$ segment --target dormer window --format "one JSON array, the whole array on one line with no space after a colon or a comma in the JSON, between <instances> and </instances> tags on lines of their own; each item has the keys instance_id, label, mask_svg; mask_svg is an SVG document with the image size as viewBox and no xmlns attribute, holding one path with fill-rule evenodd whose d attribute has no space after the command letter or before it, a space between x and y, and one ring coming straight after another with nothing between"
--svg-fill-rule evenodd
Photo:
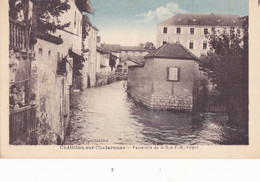
<instances>
[{"instance_id":1,"label":"dormer window","mask_svg":"<svg viewBox=\"0 0 260 182\"><path fill-rule=\"evenodd\" d=\"M167 34L167 27L163 27L163 33Z\"/></svg>"}]
</instances>

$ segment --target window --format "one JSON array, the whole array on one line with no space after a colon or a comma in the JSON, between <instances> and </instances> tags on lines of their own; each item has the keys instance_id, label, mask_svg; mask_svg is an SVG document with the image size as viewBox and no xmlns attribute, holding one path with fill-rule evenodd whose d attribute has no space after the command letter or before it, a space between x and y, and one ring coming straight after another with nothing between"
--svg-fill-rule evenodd
<instances>
[{"instance_id":1,"label":"window","mask_svg":"<svg viewBox=\"0 0 260 182\"><path fill-rule=\"evenodd\" d=\"M177 29L177 34L181 34L181 28L179 26Z\"/></svg>"},{"instance_id":2,"label":"window","mask_svg":"<svg viewBox=\"0 0 260 182\"><path fill-rule=\"evenodd\" d=\"M43 50L41 49L43 48L39 48L39 55L42 55Z\"/></svg>"},{"instance_id":3,"label":"window","mask_svg":"<svg viewBox=\"0 0 260 182\"><path fill-rule=\"evenodd\" d=\"M76 12L75 10L74 19L74 28L76 28Z\"/></svg>"},{"instance_id":4,"label":"window","mask_svg":"<svg viewBox=\"0 0 260 182\"><path fill-rule=\"evenodd\" d=\"M164 27L163 29L163 33L167 34L167 27Z\"/></svg>"},{"instance_id":5,"label":"window","mask_svg":"<svg viewBox=\"0 0 260 182\"><path fill-rule=\"evenodd\" d=\"M207 49L207 41L203 41L203 49Z\"/></svg>"},{"instance_id":6,"label":"window","mask_svg":"<svg viewBox=\"0 0 260 182\"><path fill-rule=\"evenodd\" d=\"M167 81L173 81L177 82L180 81L180 68L170 67L168 68L167 69Z\"/></svg>"},{"instance_id":7,"label":"window","mask_svg":"<svg viewBox=\"0 0 260 182\"><path fill-rule=\"evenodd\" d=\"M192 41L190 41L189 45L189 49L193 49L194 47L194 42Z\"/></svg>"},{"instance_id":8,"label":"window","mask_svg":"<svg viewBox=\"0 0 260 182\"><path fill-rule=\"evenodd\" d=\"M208 33L208 28L204 28L204 35L207 35Z\"/></svg>"},{"instance_id":9,"label":"window","mask_svg":"<svg viewBox=\"0 0 260 182\"><path fill-rule=\"evenodd\" d=\"M190 34L194 34L194 28L190 28Z\"/></svg>"},{"instance_id":10,"label":"window","mask_svg":"<svg viewBox=\"0 0 260 182\"><path fill-rule=\"evenodd\" d=\"M124 62L124 66L127 66L127 62Z\"/></svg>"},{"instance_id":11,"label":"window","mask_svg":"<svg viewBox=\"0 0 260 182\"><path fill-rule=\"evenodd\" d=\"M168 41L163 41L163 45L165 45L167 42Z\"/></svg>"}]
</instances>

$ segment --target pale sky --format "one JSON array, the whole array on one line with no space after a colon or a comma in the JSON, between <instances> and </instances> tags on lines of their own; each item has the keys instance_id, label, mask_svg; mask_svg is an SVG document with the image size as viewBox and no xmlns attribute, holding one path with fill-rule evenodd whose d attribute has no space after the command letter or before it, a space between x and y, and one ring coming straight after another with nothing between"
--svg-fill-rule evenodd
<instances>
[{"instance_id":1,"label":"pale sky","mask_svg":"<svg viewBox=\"0 0 260 182\"><path fill-rule=\"evenodd\" d=\"M156 40L157 24L166 19L180 13L204 13L225 14L232 14L241 16L245 16L249 14L249 7L248 0L91 0L93 6L95 11L94 15L89 15L90 18L93 25L99 29L99 34L101 37L101 41L106 43L126 45L137 45L140 43L149 41L155 43Z\"/></svg>"}]
</instances>

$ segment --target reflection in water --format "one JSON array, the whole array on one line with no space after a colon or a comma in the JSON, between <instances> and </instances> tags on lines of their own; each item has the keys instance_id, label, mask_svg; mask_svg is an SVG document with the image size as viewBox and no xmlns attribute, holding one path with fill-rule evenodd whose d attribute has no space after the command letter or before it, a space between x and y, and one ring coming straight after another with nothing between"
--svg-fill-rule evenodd
<instances>
[{"instance_id":1,"label":"reflection in water","mask_svg":"<svg viewBox=\"0 0 260 182\"><path fill-rule=\"evenodd\" d=\"M72 106L71 121L72 131L66 140L66 144L104 144L109 145L116 144L131 145L136 144L143 145L168 144L177 145L181 144L194 145L231 144L247 144L247 135L246 130L242 129L238 126L228 124L227 117L223 114L205 114L202 121L193 119L191 114L183 113L176 113L168 111L154 111L148 110L144 107L137 104L130 98L127 95L123 86L125 81L122 81L101 87L88 89L73 96Z\"/></svg>"}]
</instances>

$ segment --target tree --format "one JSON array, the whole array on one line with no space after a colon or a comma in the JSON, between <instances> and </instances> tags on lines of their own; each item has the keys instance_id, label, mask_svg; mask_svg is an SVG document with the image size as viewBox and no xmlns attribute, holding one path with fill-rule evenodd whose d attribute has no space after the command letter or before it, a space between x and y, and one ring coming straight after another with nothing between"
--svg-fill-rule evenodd
<instances>
[{"instance_id":1,"label":"tree","mask_svg":"<svg viewBox=\"0 0 260 182\"><path fill-rule=\"evenodd\" d=\"M69 21L68 23L62 23L59 18L61 14L62 14L68 10L69 8L70 10L70 5L68 4L68 0L34 0L34 7L33 7L35 15L36 21L36 27L38 31L41 31L46 33L50 31L50 32L54 32L58 29L64 29L64 28L69 26L70 25Z\"/></svg>"},{"instance_id":2,"label":"tree","mask_svg":"<svg viewBox=\"0 0 260 182\"><path fill-rule=\"evenodd\" d=\"M243 32L239 29L231 28L229 32L225 31L222 33L216 31L214 27L212 29L212 33L207 36L208 40L209 40L210 50L207 54L201 56L201 68L212 83L212 84L216 86L216 90L220 93L219 96L219 101L226 106L230 121L238 122L246 124L248 121L248 17L243 19L243 24L242 28Z\"/></svg>"},{"instance_id":3,"label":"tree","mask_svg":"<svg viewBox=\"0 0 260 182\"><path fill-rule=\"evenodd\" d=\"M144 43L140 43L139 46L149 51L150 51L155 49L154 44L151 42L148 42Z\"/></svg>"}]
</instances>

